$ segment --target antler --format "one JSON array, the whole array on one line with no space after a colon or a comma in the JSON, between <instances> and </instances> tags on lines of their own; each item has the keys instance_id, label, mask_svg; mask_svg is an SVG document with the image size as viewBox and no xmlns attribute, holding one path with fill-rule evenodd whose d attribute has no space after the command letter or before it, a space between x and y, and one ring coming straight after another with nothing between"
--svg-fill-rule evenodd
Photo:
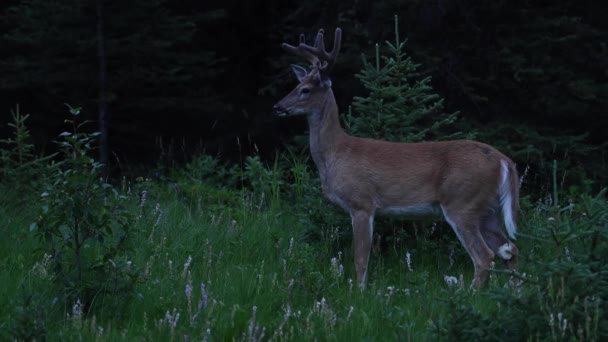
<instances>
[{"instance_id":1,"label":"antler","mask_svg":"<svg viewBox=\"0 0 608 342\"><path fill-rule=\"evenodd\" d=\"M325 50L324 41L324 30L320 28L315 40L314 46L307 45L305 41L305 35L301 33L299 40L299 44L297 47L284 43L281 45L285 50L292 53L303 57L310 62L312 66L317 68L321 71L328 72L335 63L341 46L341 28L336 28L335 32L333 49L329 53Z\"/></svg>"}]
</instances>

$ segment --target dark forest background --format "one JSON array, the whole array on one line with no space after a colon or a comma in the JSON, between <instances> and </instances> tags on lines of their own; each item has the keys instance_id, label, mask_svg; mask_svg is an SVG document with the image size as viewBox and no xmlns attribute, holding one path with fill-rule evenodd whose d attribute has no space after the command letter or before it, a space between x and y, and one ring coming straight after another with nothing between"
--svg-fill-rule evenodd
<instances>
[{"instance_id":1,"label":"dark forest background","mask_svg":"<svg viewBox=\"0 0 608 342\"><path fill-rule=\"evenodd\" d=\"M257 154L269 159L307 129L305 119L280 120L272 115L271 107L296 84L288 65L296 61L281 51L281 42L296 42L300 32L312 37L320 27L331 33L336 26L343 27L343 47L332 77L340 110L345 113L354 95L365 96L365 90L354 76L362 67L362 54L373 55L375 45L393 37L393 15L400 17L400 36L408 38L406 51L419 65L420 77L431 76L433 89L444 99L445 112L460 112L457 124L461 130L477 132L477 139L497 146L518 161L522 172L526 164L539 169L550 159L565 161L579 180L606 185L606 130L608 126L608 3L601 1L482 1L460 0L419 1L307 1L81 0L3 0L0 7L0 137L9 136L10 111L19 103L21 113L31 113L28 125L41 152L50 152L68 111L64 103L77 107L94 123L90 129L107 131L107 150L101 149L101 160L106 159L115 175L135 165L151 166L159 163L187 161L194 153L203 151L229 161L240 161L244 155Z\"/></svg>"}]
</instances>

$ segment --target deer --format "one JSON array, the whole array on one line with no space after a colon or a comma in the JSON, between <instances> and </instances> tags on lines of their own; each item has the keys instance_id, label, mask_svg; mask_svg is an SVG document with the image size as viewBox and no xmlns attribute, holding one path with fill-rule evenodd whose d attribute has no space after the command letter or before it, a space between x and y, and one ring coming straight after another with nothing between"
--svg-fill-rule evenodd
<instances>
[{"instance_id":1,"label":"deer","mask_svg":"<svg viewBox=\"0 0 608 342\"><path fill-rule=\"evenodd\" d=\"M368 276L368 267L374 231L374 218L377 213L400 214L418 217L442 215L454 232L471 259L474 267L473 288L482 287L486 282L497 255L513 273L517 270L518 249L512 241L516 239L519 204L519 181L515 163L495 148L482 142L466 140L406 143L391 142L352 136L346 133L340 124L338 108L328 73L335 64L341 45L342 30L336 27L332 51L326 51L324 43L324 29L319 30L313 46L306 44L305 35L301 33L297 47L283 42L282 48L287 52L302 58L310 64L310 70L298 65L290 65L300 83L273 107L274 114L280 117L306 115L309 128L309 149L320 176L324 195L349 214L352 222L354 262L357 280L361 288L365 288ZM499 214L501 214L510 240L506 237L500 225Z\"/></svg>"}]
</instances>

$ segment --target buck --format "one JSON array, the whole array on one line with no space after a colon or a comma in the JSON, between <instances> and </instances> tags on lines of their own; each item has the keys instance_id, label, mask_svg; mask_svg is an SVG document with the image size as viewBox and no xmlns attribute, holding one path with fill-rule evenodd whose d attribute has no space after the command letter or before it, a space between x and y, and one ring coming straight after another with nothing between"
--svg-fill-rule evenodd
<instances>
[{"instance_id":1,"label":"buck","mask_svg":"<svg viewBox=\"0 0 608 342\"><path fill-rule=\"evenodd\" d=\"M291 66L300 84L273 107L277 116L306 115L308 120L310 152L319 172L324 194L333 202L349 213L352 220L354 260L358 282L363 288L367 280L369 256L372 243L374 218L377 213L393 213L422 216L442 214L471 258L474 266L473 286L478 287L485 283L495 256L501 258L512 271L516 270L518 249L505 235L500 227L499 216L501 210L508 235L515 241L517 216L519 208L519 185L515 164L495 148L480 142L465 140L415 143L397 143L350 136L342 128L339 121L339 113L328 75L337 58L341 43L341 29L336 28L332 52L325 51L323 30L319 31L313 46L307 45L303 33L297 46L282 44L283 49L307 60L311 66L310 71L296 64Z\"/></svg>"}]
</instances>

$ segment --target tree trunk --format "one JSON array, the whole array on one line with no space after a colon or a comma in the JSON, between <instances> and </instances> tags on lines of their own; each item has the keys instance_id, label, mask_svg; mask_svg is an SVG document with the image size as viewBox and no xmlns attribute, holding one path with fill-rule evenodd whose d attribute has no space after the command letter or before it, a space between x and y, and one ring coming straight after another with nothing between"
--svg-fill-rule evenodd
<instances>
[{"instance_id":1,"label":"tree trunk","mask_svg":"<svg viewBox=\"0 0 608 342\"><path fill-rule=\"evenodd\" d=\"M108 123L107 97L106 84L107 72L104 31L104 0L97 0L96 9L97 23L96 28L97 50L99 72L98 77L99 86L98 107L99 130L100 134L99 140L100 162L104 165L102 169L102 176L104 180L107 180L109 176L109 169L108 165L109 157Z\"/></svg>"}]
</instances>

